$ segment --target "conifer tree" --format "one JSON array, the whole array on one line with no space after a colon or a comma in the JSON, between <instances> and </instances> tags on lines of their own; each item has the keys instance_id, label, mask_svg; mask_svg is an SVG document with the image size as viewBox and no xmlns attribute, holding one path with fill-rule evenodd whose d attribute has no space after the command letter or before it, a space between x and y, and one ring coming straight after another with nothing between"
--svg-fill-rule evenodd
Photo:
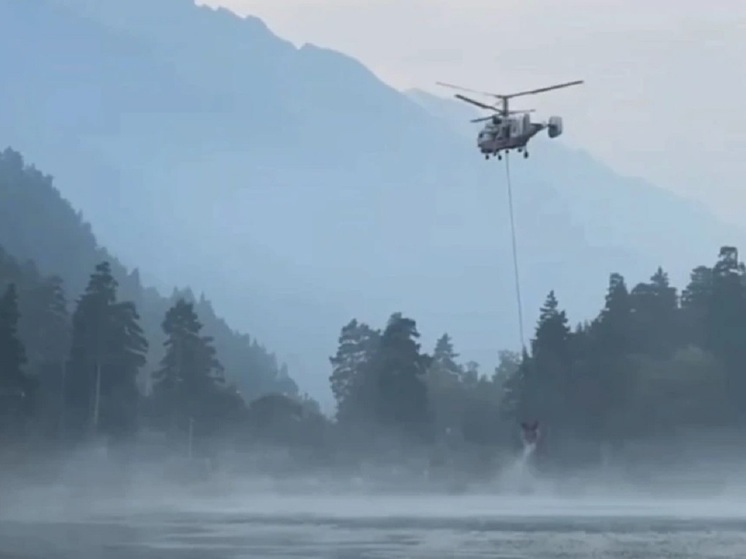
<instances>
[{"instance_id":1,"label":"conifer tree","mask_svg":"<svg viewBox=\"0 0 746 559\"><path fill-rule=\"evenodd\" d=\"M634 330L634 343L636 352L651 356L670 357L680 343L683 332L680 323L679 304L677 290L669 284L668 275L659 267L648 283L641 283L634 287L630 293Z\"/></svg>"},{"instance_id":2,"label":"conifer tree","mask_svg":"<svg viewBox=\"0 0 746 559\"><path fill-rule=\"evenodd\" d=\"M18 298L15 284L10 284L0 298L0 432L5 431L6 436L16 436L20 434L13 431L19 428L26 405L25 401L28 396L28 380L24 372L24 366L27 360L24 346L18 335L18 323L20 317L18 307Z\"/></svg>"},{"instance_id":3,"label":"conifer tree","mask_svg":"<svg viewBox=\"0 0 746 559\"><path fill-rule=\"evenodd\" d=\"M426 379L428 397L432 410L435 433L440 436L462 429L465 410L467 405L464 381L464 368L455 360L459 357L455 350L450 336L446 332L436 341L431 362L427 372Z\"/></svg>"},{"instance_id":4,"label":"conifer tree","mask_svg":"<svg viewBox=\"0 0 746 559\"><path fill-rule=\"evenodd\" d=\"M381 333L354 319L342 328L338 341L339 345L336 354L330 359L333 369L330 377L331 389L337 404L337 420L343 423L368 421L372 419L373 401L376 397L376 387L372 377L371 365L380 340Z\"/></svg>"},{"instance_id":5,"label":"conifer tree","mask_svg":"<svg viewBox=\"0 0 746 559\"><path fill-rule=\"evenodd\" d=\"M170 435L178 440L183 440L184 435L190 432L203 436L211 433L221 412L219 402L224 400L221 390L224 381L222 365L217 358L211 337L202 335L202 326L192 304L180 298L166 313L162 325L163 330L167 337L165 342L166 352L160 368L153 373L154 400L159 408L160 418Z\"/></svg>"},{"instance_id":6,"label":"conifer tree","mask_svg":"<svg viewBox=\"0 0 746 559\"><path fill-rule=\"evenodd\" d=\"M529 370L535 377L531 387L538 396L527 409L530 416L536 418L542 417L553 424L555 429L559 428L563 414L562 410L568 403L567 395L571 390L571 347L570 342L571 332L565 311L560 309L554 291L550 291L540 313L535 335L532 341L532 359L526 363Z\"/></svg>"},{"instance_id":7,"label":"conifer tree","mask_svg":"<svg viewBox=\"0 0 746 559\"><path fill-rule=\"evenodd\" d=\"M431 435L429 430L431 418L426 384L423 378L432 358L420 353L420 344L416 341L420 336L414 320L405 317L400 313L394 313L390 318L382 335L373 366L374 373L378 390L376 406L379 424L391 428L399 434L421 440Z\"/></svg>"},{"instance_id":8,"label":"conifer tree","mask_svg":"<svg viewBox=\"0 0 746 559\"><path fill-rule=\"evenodd\" d=\"M113 278L108 262L97 264L84 294L79 300L74 313L70 357L67 365L66 386L67 402L65 414L72 434L79 439L87 433L119 438L134 434L137 424L139 394L137 384L137 376L141 367L145 365L148 344L139 325L139 316L133 302L117 302L117 281Z\"/></svg>"}]
</instances>

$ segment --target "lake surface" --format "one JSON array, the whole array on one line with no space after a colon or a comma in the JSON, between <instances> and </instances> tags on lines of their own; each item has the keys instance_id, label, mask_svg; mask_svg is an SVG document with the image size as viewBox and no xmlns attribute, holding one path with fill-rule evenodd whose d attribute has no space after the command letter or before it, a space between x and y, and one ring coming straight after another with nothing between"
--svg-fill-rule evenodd
<instances>
[{"instance_id":1,"label":"lake surface","mask_svg":"<svg viewBox=\"0 0 746 559\"><path fill-rule=\"evenodd\" d=\"M363 559L524 558L547 559L617 558L694 559L746 557L746 501L653 499L550 498L490 495L412 496L360 495L281 495L244 492L230 496L191 498L112 499L92 504L90 499L39 495L16 513L0 505L0 559L169 559L308 558Z\"/></svg>"}]
</instances>

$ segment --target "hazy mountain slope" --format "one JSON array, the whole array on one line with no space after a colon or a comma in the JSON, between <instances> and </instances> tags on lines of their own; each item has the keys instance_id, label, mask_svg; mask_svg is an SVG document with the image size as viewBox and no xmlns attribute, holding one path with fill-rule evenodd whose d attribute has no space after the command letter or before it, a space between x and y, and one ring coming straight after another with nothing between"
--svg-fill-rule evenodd
<instances>
[{"instance_id":1,"label":"hazy mountain slope","mask_svg":"<svg viewBox=\"0 0 746 559\"><path fill-rule=\"evenodd\" d=\"M170 297L163 297L155 290L144 287L137 269L129 270L98 243L91 228L62 196L55 187L51 178L26 163L18 152L7 149L0 152L0 247L21 263L33 262L44 275L55 275L62 278L68 300L72 305L84 290L94 266L104 260L109 261L119 285L119 295L121 299L135 302L142 320L141 324L151 344L147 368L143 371L146 376L157 367L163 353L162 343L165 339L161 326L165 313L178 297L194 300L196 309L207 334L214 338L219 357L226 369L227 375L236 382L245 397L249 400L273 391L294 392L297 388L273 355L269 353L255 340L230 328L214 311L209 301L204 296L196 297L188 290L174 291Z\"/></svg>"},{"instance_id":2,"label":"hazy mountain slope","mask_svg":"<svg viewBox=\"0 0 746 559\"><path fill-rule=\"evenodd\" d=\"M479 111L474 107L463 102L455 100L449 97L434 95L419 89L411 89L403 92L410 98L433 116L441 119L455 131L472 140L476 147L476 133L481 125L469 122L471 119L485 116L489 113L483 111Z\"/></svg>"},{"instance_id":3,"label":"hazy mountain slope","mask_svg":"<svg viewBox=\"0 0 746 559\"><path fill-rule=\"evenodd\" d=\"M541 135L532 143L531 158L528 162L513 156L514 188L543 192L554 191L567 209L565 217L582 226L589 243L602 247L630 251L639 259L660 260L683 282L689 273L685 256L690 249L698 259L709 259L720 244L744 239L744 231L720 222L702 205L655 186L642 179L619 176L584 152L568 148ZM418 90L410 90L405 93L431 114L449 125L452 129L471 141L476 154L476 135L481 124L470 123L469 119L486 114L459 101ZM497 168L504 178L504 163L495 161L486 164ZM567 133L572 135L572 122L566 122ZM687 239L687 250L680 245L682 239ZM503 178L500 186L506 186Z\"/></svg>"},{"instance_id":4,"label":"hazy mountain slope","mask_svg":"<svg viewBox=\"0 0 746 559\"><path fill-rule=\"evenodd\" d=\"M188 1L38 0L33 9L18 9L16 0L0 0L0 37L9 50L1 60L21 72L11 88L16 110L2 117L0 142L20 141L20 148L45 167L54 168L67 197L91 219L102 241L127 262L138 262L162 284L175 278L214 295L215 308L236 326L247 329L281 353L301 383L317 394L326 389L327 356L334 352L339 327L353 316L378 323L398 309L417 318L428 343L447 329L465 356L490 364L499 348L516 344L515 315L503 168L480 158L472 139L454 130L455 120L383 84L361 64L339 53L308 45L299 49L273 35L259 20L192 6ZM661 263L680 276L692 260L709 258L723 241L736 242L741 233L721 227L710 215L662 191L618 177L582 153L572 152L544 137L537 138L530 161L513 160L527 316L531 325L544 294L553 287L576 320L597 309L603 277L615 270L640 280ZM31 87L45 92L57 108L40 114L18 102ZM73 81L60 76L60 67L73 59L88 70ZM46 38L75 35L73 46ZM33 52L24 47L28 36L36 37ZM122 74L131 85L122 96ZM88 85L88 96L79 94L80 82ZM63 123L65 109L78 116Z\"/></svg>"}]
</instances>

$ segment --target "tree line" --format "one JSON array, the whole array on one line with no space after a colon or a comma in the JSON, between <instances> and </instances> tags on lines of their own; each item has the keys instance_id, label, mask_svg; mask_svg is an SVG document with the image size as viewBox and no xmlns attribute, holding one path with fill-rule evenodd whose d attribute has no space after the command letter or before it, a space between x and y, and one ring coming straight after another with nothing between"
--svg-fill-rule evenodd
<instances>
[{"instance_id":1,"label":"tree line","mask_svg":"<svg viewBox=\"0 0 746 559\"><path fill-rule=\"evenodd\" d=\"M621 448L633 442L669 439L703 431L739 429L746 419L746 271L735 247L722 247L713 266L698 266L692 271L689 284L679 293L660 267L649 280L629 288L622 274L611 274L603 306L597 316L572 327L554 292L550 292L541 308L531 344L520 353L501 352L499 366L489 374L480 373L477 363L459 363L451 338L444 333L430 354L421 349L415 321L395 313L381 331L354 319L342 328L337 353L332 358L331 388L337 404L336 422L351 431L361 427L413 444L431 445L455 436L460 441L495 448L519 444L520 421L538 420L542 427L545 454L551 462L570 466L600 460L602 448Z\"/></svg>"},{"instance_id":2,"label":"tree line","mask_svg":"<svg viewBox=\"0 0 746 559\"><path fill-rule=\"evenodd\" d=\"M164 433L175 452L183 452L188 440L207 452L219 442L264 443L310 449L326 464L350 449L367 456L402 448L453 457L471 451L494 453L519 445L519 422L538 419L546 438L544 450L548 463L572 466L599 460L599 449L644 440L658 440L704 430L732 430L744 427L746 391L746 270L734 247L722 247L715 265L694 268L688 285L679 293L661 268L648 280L629 289L622 275L611 274L604 303L597 317L572 327L554 292L548 293L529 346L521 353L501 352L499 366L486 375L475 362L461 363L448 333L441 336L430 353L422 349L415 320L395 312L381 330L353 319L341 329L336 354L331 357L330 385L337 405L334 419L321 416L315 403L270 391L259 398L247 398L230 382L212 338L204 333L194 302L178 297L162 317L163 353L158 363L147 363L150 342L144 334L136 304L121 298L108 261L95 266L84 292L71 306L59 277L42 278L30 264L24 268L0 250L0 427L4 449L16 441L45 441L68 449L101 437L112 444L136 440L144 428Z\"/></svg>"},{"instance_id":3,"label":"tree line","mask_svg":"<svg viewBox=\"0 0 746 559\"><path fill-rule=\"evenodd\" d=\"M44 439L60 441L68 448L99 437L113 443L131 440L144 424L163 428L173 440L184 441L187 429L195 430L198 441L215 434L216 430L227 425L243 402L235 386L227 382L211 337L204 335L193 303L179 298L163 317L162 328L166 339L164 357L148 379L143 377L149 343L143 334L137 309L133 302L120 300L109 263L104 261L95 267L85 291L70 314L61 281L54 277L28 293L27 308L37 307L34 322L26 324L26 336L22 336L19 288L16 283L8 283L0 298L0 427L5 442L17 440L24 435L40 434Z\"/></svg>"}]
</instances>

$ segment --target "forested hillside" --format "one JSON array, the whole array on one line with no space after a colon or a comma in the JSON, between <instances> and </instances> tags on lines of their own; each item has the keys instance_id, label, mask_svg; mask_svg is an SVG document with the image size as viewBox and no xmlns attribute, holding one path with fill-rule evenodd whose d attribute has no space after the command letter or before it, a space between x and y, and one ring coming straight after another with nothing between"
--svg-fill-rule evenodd
<instances>
[{"instance_id":1,"label":"forested hillside","mask_svg":"<svg viewBox=\"0 0 746 559\"><path fill-rule=\"evenodd\" d=\"M149 342L146 354L149 367L155 367L163 355L165 336L161 325L168 308L181 298L194 303L196 312L203 323L206 334L214 338L214 344L229 379L233 380L247 400L275 391L296 395L298 389L284 367L255 339L234 330L215 313L209 301L203 296L195 297L188 288L175 289L169 297L162 296L155 290L142 286L137 268L129 270L97 242L89 224L60 194L53 183L52 177L25 163L20 153L7 148L0 156L0 245L4 251L7 269L0 281L4 287L17 280L21 309L21 339L31 347L31 369L35 371L42 362L60 363L65 341L71 334L64 328L53 335L46 332L44 324L57 324L38 318L48 311L57 316L63 310L72 311L72 307L83 293L95 266L108 261L113 278L117 281L117 299L132 302L138 310L144 335ZM174 245L173 249L188 258L188 247ZM142 379L146 386L148 377L143 368ZM41 296L34 295L40 289Z\"/></svg>"},{"instance_id":2,"label":"forested hillside","mask_svg":"<svg viewBox=\"0 0 746 559\"><path fill-rule=\"evenodd\" d=\"M688 468L689 460L716 450L719 457L744 460L739 434L746 424L743 338L746 334L746 269L734 247L722 247L714 266L697 265L687 286L679 292L660 268L646 281L629 288L622 275L611 274L601 310L593 320L572 326L553 291L540 310L532 342L523 355L502 351L500 365L494 372L458 358L457 342L444 333L431 350L422 346L416 320L395 312L381 329L353 319L341 329L336 354L330 358L330 386L338 405L333 422L319 415L312 402L273 393L246 404L235 390L211 337L205 335L195 304L178 298L165 310L160 326L166 350L157 364L147 359L152 344L144 334L138 306L124 298L106 260L94 266L84 292L74 303L66 299L61 279L40 274L32 264L22 266L6 253L0 253L0 431L2 460L21 447L20 464L30 463L29 449L66 451L104 437L111 449L122 448L127 462L141 451L121 444L136 441L144 429L160 431L170 444L158 446L160 455L226 457L229 449L241 451L238 469L263 468L267 474L354 473L364 464L388 463L417 477L425 467L434 481L462 476L467 484L488 480L508 466L518 450L521 422L538 421L542 432L535 458L540 471L564 474L602 467L613 454L617 468L633 482L641 468L669 474ZM264 465L255 461L267 447L287 452ZM136 377L145 374L154 384L149 395L138 388Z\"/></svg>"},{"instance_id":3,"label":"forested hillside","mask_svg":"<svg viewBox=\"0 0 746 559\"><path fill-rule=\"evenodd\" d=\"M470 452L496 454L517 446L521 422L538 421L543 433L539 448L540 468L569 471L601 465L611 451L622 468L655 464L678 470L707 454L703 449L719 452L716 461L724 457L744 459L738 432L746 425L746 345L746 269L735 247L722 247L714 265L699 265L692 271L690 282L680 291L670 283L666 272L659 268L649 280L631 285L619 274L610 274L606 297L596 318L573 326L553 291L548 294L539 314L531 344L524 355L502 352L500 366L494 371L480 371L478 363L459 363L456 342L444 333L431 352L421 346L416 321L395 313L382 330L354 320L342 328L330 380L337 403L337 422L342 429L367 429L365 448L375 444L376 436L406 442L407 448L447 444L444 460L457 461Z\"/></svg>"}]
</instances>

